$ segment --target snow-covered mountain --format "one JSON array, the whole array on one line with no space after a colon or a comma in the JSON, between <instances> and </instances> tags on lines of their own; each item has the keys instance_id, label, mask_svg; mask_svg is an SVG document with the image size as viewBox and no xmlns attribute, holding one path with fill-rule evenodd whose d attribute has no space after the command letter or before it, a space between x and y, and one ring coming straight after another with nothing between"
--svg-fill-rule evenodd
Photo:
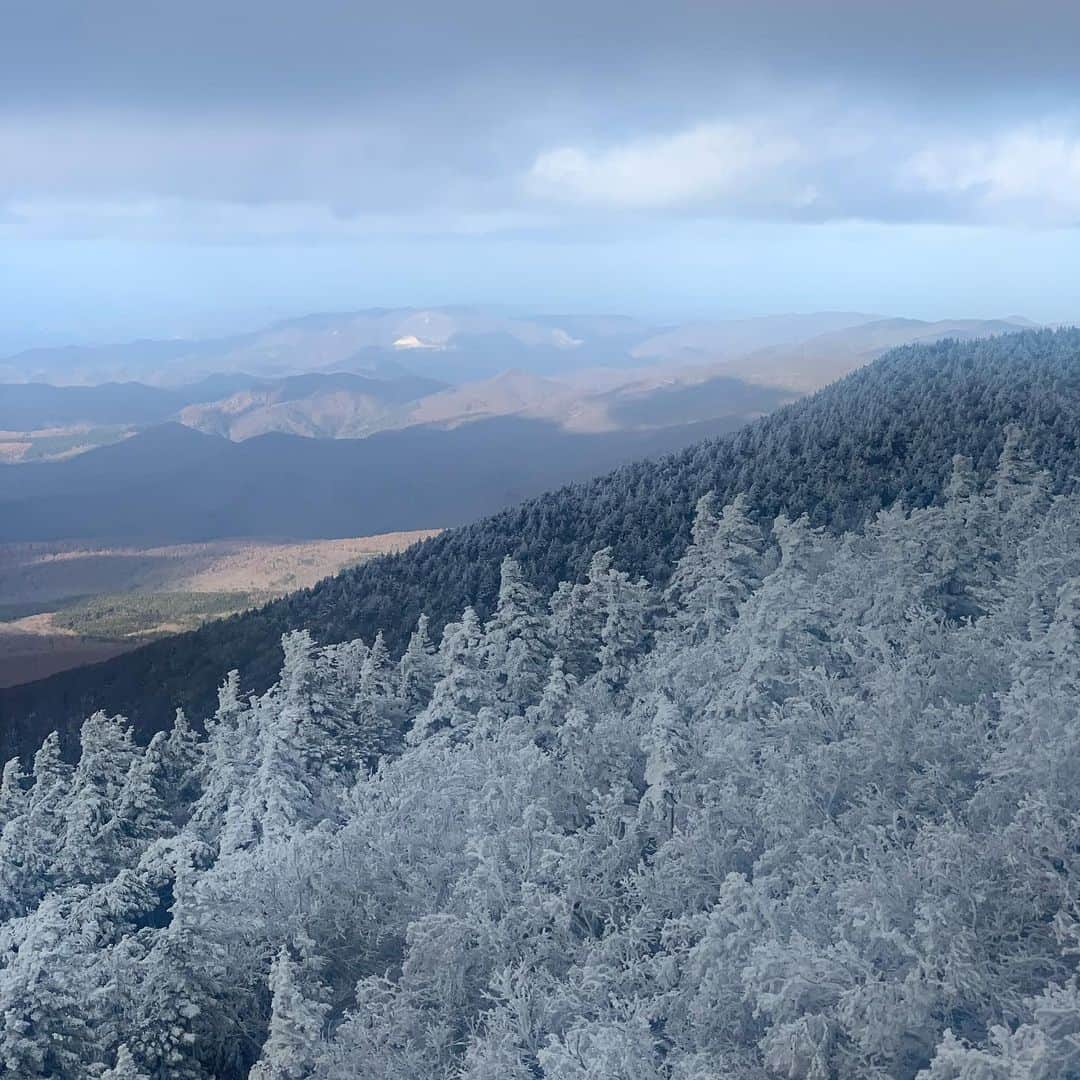
<instances>
[{"instance_id":1,"label":"snow-covered mountain","mask_svg":"<svg viewBox=\"0 0 1080 1080\"><path fill-rule=\"evenodd\" d=\"M357 1077L451 1080L900 1077L922 1080L1074 1076L1080 1067L1075 879L1080 875L1080 768L1075 731L1080 679L1080 497L1056 496L1012 427L997 469L983 484L971 458L955 458L943 506L889 509L841 537L782 515L763 528L750 498L698 500L689 542L664 586L630 576L602 548L582 579L543 593L508 556L487 619L467 606L436 640L423 615L398 660L380 635L319 647L307 629L283 637L280 673L264 693L252 695L246 671L231 671L196 728L183 713L143 747L123 717L99 711L82 722L77 764L64 762L56 735L44 739L28 772L13 758L0 781L0 1055L13 1075L348 1080Z\"/></svg>"}]
</instances>

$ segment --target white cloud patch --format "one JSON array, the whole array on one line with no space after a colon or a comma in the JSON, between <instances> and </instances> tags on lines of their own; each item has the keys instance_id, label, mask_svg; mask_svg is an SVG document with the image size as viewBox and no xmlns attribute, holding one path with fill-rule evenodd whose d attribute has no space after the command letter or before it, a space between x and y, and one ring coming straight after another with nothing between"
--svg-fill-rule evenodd
<instances>
[{"instance_id":1,"label":"white cloud patch","mask_svg":"<svg viewBox=\"0 0 1080 1080\"><path fill-rule=\"evenodd\" d=\"M980 133L924 124L903 123L887 116L811 107L795 114L762 116L756 119L702 124L686 130L595 148L573 145L547 150L535 157L521 184L526 197L547 205L600 213L633 210L660 214L688 210L717 216L806 221L874 220L1056 227L1080 225L1080 137L1077 126L1045 123Z\"/></svg>"},{"instance_id":2,"label":"white cloud patch","mask_svg":"<svg viewBox=\"0 0 1080 1080\"><path fill-rule=\"evenodd\" d=\"M638 139L600 151L568 146L546 151L537 157L526 177L526 189L532 197L559 202L629 209L668 209L691 205L726 203L774 203L788 207L805 205L814 199L813 187L792 179L793 168L808 155L800 141L790 135L757 129L751 124L712 123L669 135Z\"/></svg>"},{"instance_id":3,"label":"white cloud patch","mask_svg":"<svg viewBox=\"0 0 1080 1080\"><path fill-rule=\"evenodd\" d=\"M907 183L928 192L961 200L975 218L1039 225L1071 225L1080 223L1080 137L1068 131L1037 127L1018 129L982 139L960 139L934 143L911 156L902 172Z\"/></svg>"}]
</instances>

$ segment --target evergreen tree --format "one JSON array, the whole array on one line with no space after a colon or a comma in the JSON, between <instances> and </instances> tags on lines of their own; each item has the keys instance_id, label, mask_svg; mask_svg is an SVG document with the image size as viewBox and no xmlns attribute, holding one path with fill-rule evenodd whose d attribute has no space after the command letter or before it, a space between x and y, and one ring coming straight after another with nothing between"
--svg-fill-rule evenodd
<instances>
[{"instance_id":1,"label":"evergreen tree","mask_svg":"<svg viewBox=\"0 0 1080 1080\"><path fill-rule=\"evenodd\" d=\"M94 1034L86 1019L91 986L86 979L86 964L82 956L78 938L72 934L70 900L54 894L46 897L25 925L7 929L9 954L0 970L0 1061L4 1075L22 1078L84 1076L86 1062L96 1060Z\"/></svg>"},{"instance_id":2,"label":"evergreen tree","mask_svg":"<svg viewBox=\"0 0 1080 1080\"><path fill-rule=\"evenodd\" d=\"M465 610L460 623L447 625L440 648L440 663L445 673L435 686L430 703L416 718L406 739L411 745L439 731L446 729L466 729L474 722L481 707L489 701L490 677L484 665L484 643L483 630L475 611L470 607Z\"/></svg>"},{"instance_id":3,"label":"evergreen tree","mask_svg":"<svg viewBox=\"0 0 1080 1080\"><path fill-rule=\"evenodd\" d=\"M399 694L399 674L392 662L382 636L378 633L363 664L359 688L353 702L349 736L352 743L352 763L364 762L368 767L374 767L382 756L394 749L400 739L404 718L403 702Z\"/></svg>"},{"instance_id":4,"label":"evergreen tree","mask_svg":"<svg viewBox=\"0 0 1080 1080\"><path fill-rule=\"evenodd\" d=\"M81 754L71 780L71 790L63 811L64 833L53 871L54 876L67 881L97 881L109 876L116 866L109 827L113 812L137 752L132 742L130 729L124 717L108 715L99 711L85 721L81 733Z\"/></svg>"},{"instance_id":5,"label":"evergreen tree","mask_svg":"<svg viewBox=\"0 0 1080 1080\"><path fill-rule=\"evenodd\" d=\"M236 793L246 788L257 769L259 752L258 729L253 704L241 701L238 672L232 671L219 689L218 707L213 718L206 723L207 739L196 766L195 779L200 791L190 815L190 827L207 841L216 841L230 805L236 798Z\"/></svg>"},{"instance_id":6,"label":"evergreen tree","mask_svg":"<svg viewBox=\"0 0 1080 1080\"><path fill-rule=\"evenodd\" d=\"M943 600L946 613L950 618L973 618L985 613L984 600L993 593L1000 570L994 557L998 547L995 533L995 519L991 501L982 494L977 473L970 458L964 455L954 455L951 477L945 488L946 537L949 547L944 553L946 577Z\"/></svg>"},{"instance_id":7,"label":"evergreen tree","mask_svg":"<svg viewBox=\"0 0 1080 1080\"><path fill-rule=\"evenodd\" d=\"M0 781L0 833L12 821L24 812L26 800L24 787L27 778L22 769L19 758L13 758L5 764Z\"/></svg>"},{"instance_id":8,"label":"evergreen tree","mask_svg":"<svg viewBox=\"0 0 1080 1080\"><path fill-rule=\"evenodd\" d=\"M213 976L222 977L215 952L200 934L177 919L155 936L150 950L139 965L139 981L130 1006L132 1014L125 1025L127 1045L138 1066L155 1080L211 1080L221 1074L216 1067L217 1059L235 1064L234 1050L221 1037L234 987L215 983Z\"/></svg>"},{"instance_id":9,"label":"evergreen tree","mask_svg":"<svg viewBox=\"0 0 1080 1080\"><path fill-rule=\"evenodd\" d=\"M555 652L562 657L568 671L580 680L598 671L604 629L610 614L616 590L617 571L613 568L612 549L605 548L592 555L585 581L574 585L562 583L550 599L551 616L550 625Z\"/></svg>"},{"instance_id":10,"label":"evergreen tree","mask_svg":"<svg viewBox=\"0 0 1080 1080\"><path fill-rule=\"evenodd\" d=\"M70 797L71 768L61 759L58 736L54 733L45 739L34 757L32 773L33 783L26 795L24 811L7 823L0 838L0 913L7 917L18 915L44 894L53 882L53 872L63 838L64 824L63 814Z\"/></svg>"},{"instance_id":11,"label":"evergreen tree","mask_svg":"<svg viewBox=\"0 0 1080 1080\"><path fill-rule=\"evenodd\" d=\"M625 685L636 662L650 647L650 628L654 619L655 601L651 588L644 580L634 581L624 572L611 569L599 582L605 618L600 636L601 645L597 653L600 676L607 685L617 689Z\"/></svg>"},{"instance_id":12,"label":"evergreen tree","mask_svg":"<svg viewBox=\"0 0 1080 1080\"><path fill-rule=\"evenodd\" d=\"M1007 426L1005 442L994 477L994 495L997 507L1002 516L1000 526L1005 529L1026 530L1034 518L1046 512L1050 501L1051 483L1050 475L1036 466L1024 429L1015 423Z\"/></svg>"},{"instance_id":13,"label":"evergreen tree","mask_svg":"<svg viewBox=\"0 0 1080 1080\"><path fill-rule=\"evenodd\" d=\"M253 1080L305 1080L312 1075L317 1056L327 1009L326 1005L306 998L298 983L298 970L287 949L282 948L272 965L269 984L272 995L272 1011L268 1033L260 1059L250 1073Z\"/></svg>"},{"instance_id":14,"label":"evergreen tree","mask_svg":"<svg viewBox=\"0 0 1080 1080\"><path fill-rule=\"evenodd\" d=\"M550 660L548 678L544 686L539 702L526 710L526 719L538 744L546 747L551 745L556 733L565 721L573 707L574 696L577 680L565 670L561 657L555 656Z\"/></svg>"},{"instance_id":15,"label":"evergreen tree","mask_svg":"<svg viewBox=\"0 0 1080 1080\"><path fill-rule=\"evenodd\" d=\"M425 708L429 702L440 673L436 648L429 637L429 621L427 616L422 614L399 663L400 694L408 714L414 716Z\"/></svg>"},{"instance_id":16,"label":"evergreen tree","mask_svg":"<svg viewBox=\"0 0 1080 1080\"><path fill-rule=\"evenodd\" d=\"M502 562L499 593L494 614L485 626L484 635L485 664L491 673L497 697L512 711L523 712L527 705L535 701L543 685L550 649L547 630L547 620L539 593L526 582L518 563L507 556Z\"/></svg>"},{"instance_id":17,"label":"evergreen tree","mask_svg":"<svg viewBox=\"0 0 1080 1080\"><path fill-rule=\"evenodd\" d=\"M100 1080L152 1080L147 1074L139 1070L126 1044L121 1044L117 1051L116 1058L114 1065L101 1074Z\"/></svg>"},{"instance_id":18,"label":"evergreen tree","mask_svg":"<svg viewBox=\"0 0 1080 1080\"><path fill-rule=\"evenodd\" d=\"M185 806L190 804L198 793L198 774L204 747L197 733L191 725L182 709L177 709L173 726L167 734L167 739L160 751L162 771L161 777L167 801L175 806Z\"/></svg>"},{"instance_id":19,"label":"evergreen tree","mask_svg":"<svg viewBox=\"0 0 1080 1080\"><path fill-rule=\"evenodd\" d=\"M315 733L328 731L327 718L331 713L326 696L317 684L313 641L308 633L289 635L283 640L284 659L279 690L264 695L252 708L257 756L253 771L243 788L231 792L221 840L223 850L243 850L264 837L268 841L285 840L294 829L313 821L319 787L315 771L341 750L320 746Z\"/></svg>"},{"instance_id":20,"label":"evergreen tree","mask_svg":"<svg viewBox=\"0 0 1080 1080\"><path fill-rule=\"evenodd\" d=\"M173 810L166 802L162 791L169 791L168 775L173 749L169 737L159 731L146 749L132 760L123 784L115 799L112 816L107 825L109 853L119 865L132 865L149 842L172 831ZM179 795L175 787L169 793Z\"/></svg>"},{"instance_id":21,"label":"evergreen tree","mask_svg":"<svg viewBox=\"0 0 1080 1080\"><path fill-rule=\"evenodd\" d=\"M715 515L715 496L710 493L699 500L695 513L691 544L676 567L665 593L665 601L670 611L669 622L672 630L683 637L691 627L706 640L712 640L724 633L735 621L740 607L759 584L765 570L763 557L765 542L761 531L751 518L746 497L741 495L725 508L721 516Z\"/></svg>"},{"instance_id":22,"label":"evergreen tree","mask_svg":"<svg viewBox=\"0 0 1080 1080\"><path fill-rule=\"evenodd\" d=\"M691 735L689 727L676 706L665 695L657 695L651 722L642 739L642 747L646 755L644 779L647 786L643 802L665 823L668 838L674 834L677 807L681 800L683 790L691 781Z\"/></svg>"}]
</instances>

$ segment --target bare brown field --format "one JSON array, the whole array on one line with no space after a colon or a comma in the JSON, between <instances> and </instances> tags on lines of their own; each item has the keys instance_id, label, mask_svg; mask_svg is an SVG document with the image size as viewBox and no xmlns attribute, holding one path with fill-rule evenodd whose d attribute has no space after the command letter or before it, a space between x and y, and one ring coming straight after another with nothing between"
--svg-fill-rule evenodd
<instances>
[{"instance_id":1,"label":"bare brown field","mask_svg":"<svg viewBox=\"0 0 1080 1080\"><path fill-rule=\"evenodd\" d=\"M143 548L92 548L63 543L31 543L0 545L0 686L11 686L120 654L152 637L193 628L206 618L200 611L214 609L214 603L192 607L191 599L223 600L221 611L238 609L232 598L242 593L242 608L310 585L347 567L379 555L399 551L436 533L437 529L341 539L297 542L234 540ZM161 610L185 610L182 621L165 621L160 617ZM69 625L81 630L124 627L109 634L76 632ZM93 608L97 607L116 608L115 619L104 618ZM100 621L87 617L88 608Z\"/></svg>"},{"instance_id":2,"label":"bare brown field","mask_svg":"<svg viewBox=\"0 0 1080 1080\"><path fill-rule=\"evenodd\" d=\"M10 623L0 623L0 688L44 678L63 670L105 660L136 647L139 641L105 641L84 637L52 627L49 616L36 616Z\"/></svg>"},{"instance_id":3,"label":"bare brown field","mask_svg":"<svg viewBox=\"0 0 1080 1080\"><path fill-rule=\"evenodd\" d=\"M437 532L429 530L353 538L294 542L231 540L153 547L85 547L67 543L25 543L0 545L0 612L17 605L38 605L45 611L50 605L108 593L141 592L205 592L236 591L278 594L309 586L355 562L402 549Z\"/></svg>"}]
</instances>

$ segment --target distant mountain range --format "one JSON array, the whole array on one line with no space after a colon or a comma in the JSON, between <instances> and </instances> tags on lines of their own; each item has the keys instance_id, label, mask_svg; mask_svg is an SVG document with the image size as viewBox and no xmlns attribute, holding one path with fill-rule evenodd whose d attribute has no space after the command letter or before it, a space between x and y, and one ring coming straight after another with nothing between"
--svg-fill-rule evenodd
<instances>
[{"instance_id":1,"label":"distant mountain range","mask_svg":"<svg viewBox=\"0 0 1080 1080\"><path fill-rule=\"evenodd\" d=\"M589 368L625 369L723 362L863 328L856 336L866 343L876 340L880 346L935 339L948 334L984 336L998 329L1017 329L1031 324L1020 318L929 323L862 313L832 312L691 323L677 326L655 326L622 316L514 316L474 308L409 308L312 315L278 323L260 331L224 338L190 341L144 341L115 345L31 349L0 361L0 382L35 382L90 385L135 381L176 388L218 374L275 378L309 372L349 372L390 377L409 373L452 383L486 379L513 367L544 375L565 375Z\"/></svg>"},{"instance_id":2,"label":"distant mountain range","mask_svg":"<svg viewBox=\"0 0 1080 1080\"><path fill-rule=\"evenodd\" d=\"M0 364L14 377L49 371L55 381L0 384L0 457L14 464L0 465L0 541L65 540L160 543L233 537L327 538L459 525L557 484L588 477L627 461L686 446L703 435L730 432L865 364L896 344L991 336L1015 329L1019 320L925 322L837 313L696 324L660 330L623 318L506 317L468 309L311 316L242 337L195 343L144 342L110 349L38 350ZM137 370L151 381L64 385L60 381ZM483 378L450 379L486 367Z\"/></svg>"},{"instance_id":3,"label":"distant mountain range","mask_svg":"<svg viewBox=\"0 0 1080 1080\"><path fill-rule=\"evenodd\" d=\"M64 456L124 437L147 425L174 419L205 433L241 440L274 432L316 438L360 438L382 431L419 426L449 428L476 421L510 416L548 421L579 433L656 428L713 419L750 419L838 378L898 344L988 336L1020 328L1027 320L952 320L934 323L840 312L699 323L658 330L625 318L540 317L512 318L466 309L405 310L305 317L240 337L198 342L141 342L112 347L34 350L0 362L0 373L13 380L0 390L0 455L8 461Z\"/></svg>"},{"instance_id":4,"label":"distant mountain range","mask_svg":"<svg viewBox=\"0 0 1080 1080\"><path fill-rule=\"evenodd\" d=\"M241 373L275 377L313 371L346 371L392 375L409 371L452 382L489 377L529 356L529 368L551 372L576 368L585 356L589 363L624 363L633 347L656 331L632 319L617 317L544 316L514 317L479 309L441 308L433 309L374 309L351 313L311 315L278 323L254 333L204 341L142 341L119 345L33 349L0 361L0 380L84 383L133 380L175 386L212 373Z\"/></svg>"}]
</instances>

